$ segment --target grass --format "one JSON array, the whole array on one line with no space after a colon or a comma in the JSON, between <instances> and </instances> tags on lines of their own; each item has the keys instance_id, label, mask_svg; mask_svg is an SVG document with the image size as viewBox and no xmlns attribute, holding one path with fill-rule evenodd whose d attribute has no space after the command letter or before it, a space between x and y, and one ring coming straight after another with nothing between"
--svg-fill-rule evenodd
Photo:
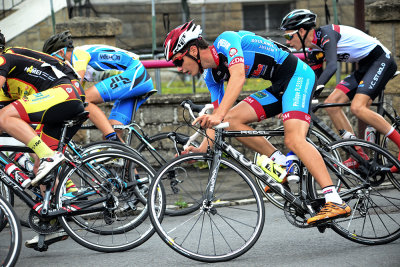
<instances>
[{"instance_id":1,"label":"grass","mask_svg":"<svg viewBox=\"0 0 400 267\"><path fill-rule=\"evenodd\" d=\"M192 82L191 78L190 80L184 82L181 80L176 80L170 83L168 82L162 82L161 85L162 90L162 94L189 94L193 93ZM271 86L271 82L266 80L260 79L246 79L245 86L244 84L243 91L257 91L262 90ZM204 82L200 82L198 86L196 86L196 93L207 93L209 92ZM329 89L335 88L336 84L336 75L334 75L328 82L325 87ZM348 75L344 74L340 76L342 79ZM199 81L196 77L196 83ZM226 89L226 82L225 87Z\"/></svg>"}]
</instances>

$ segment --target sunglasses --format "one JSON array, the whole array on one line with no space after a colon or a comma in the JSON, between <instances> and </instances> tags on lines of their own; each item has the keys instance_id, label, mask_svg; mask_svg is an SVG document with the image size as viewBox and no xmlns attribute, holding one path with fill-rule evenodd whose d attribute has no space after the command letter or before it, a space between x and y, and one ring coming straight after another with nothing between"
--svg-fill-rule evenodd
<instances>
[{"instance_id":1,"label":"sunglasses","mask_svg":"<svg viewBox=\"0 0 400 267\"><path fill-rule=\"evenodd\" d=\"M175 66L178 67L182 67L183 63L183 57L187 54L189 50L186 51L179 56L178 56L172 61Z\"/></svg>"},{"instance_id":2,"label":"sunglasses","mask_svg":"<svg viewBox=\"0 0 400 267\"><path fill-rule=\"evenodd\" d=\"M283 36L286 40L290 40L289 41L293 39L294 35L295 34L299 31L297 30L293 31L294 32L284 34Z\"/></svg>"}]
</instances>

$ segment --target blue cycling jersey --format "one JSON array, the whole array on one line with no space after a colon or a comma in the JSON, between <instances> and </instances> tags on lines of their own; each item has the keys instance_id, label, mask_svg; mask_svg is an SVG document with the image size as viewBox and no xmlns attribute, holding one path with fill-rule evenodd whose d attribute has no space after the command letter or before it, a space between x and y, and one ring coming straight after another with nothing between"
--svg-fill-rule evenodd
<instances>
[{"instance_id":1,"label":"blue cycling jersey","mask_svg":"<svg viewBox=\"0 0 400 267\"><path fill-rule=\"evenodd\" d=\"M228 81L230 76L228 68L238 63L244 63L245 67L245 72L246 78L260 78L273 81L276 79L275 75L277 70L289 55L289 53L281 49L272 41L268 40L249 31L241 31L237 32L227 31L219 35L211 48L214 59L218 66L214 69L206 69L204 73L204 78L211 95L211 99L213 103L220 103L224 94L224 81Z\"/></svg>"},{"instance_id":2,"label":"blue cycling jersey","mask_svg":"<svg viewBox=\"0 0 400 267\"><path fill-rule=\"evenodd\" d=\"M84 80L91 82L98 82L95 86L104 102L116 101L115 102L109 118L120 122L124 124L130 123L134 106L135 99L139 101L137 102L136 109L147 99L149 92L154 91L152 80L137 55L131 52L114 47L103 45L87 45L78 47L73 50L72 61L74 69L78 72L85 70ZM147 95L144 99L141 96Z\"/></svg>"}]
</instances>

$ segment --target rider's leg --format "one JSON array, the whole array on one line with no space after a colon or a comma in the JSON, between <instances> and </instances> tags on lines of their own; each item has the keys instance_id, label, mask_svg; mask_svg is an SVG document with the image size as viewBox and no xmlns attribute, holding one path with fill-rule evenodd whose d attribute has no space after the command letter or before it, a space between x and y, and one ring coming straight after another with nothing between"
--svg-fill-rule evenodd
<instances>
[{"instance_id":1,"label":"rider's leg","mask_svg":"<svg viewBox=\"0 0 400 267\"><path fill-rule=\"evenodd\" d=\"M344 113L341 107L332 107L328 108L325 108L329 116L333 123L334 127L338 130L344 129L345 130L353 134L354 136L354 131L347 117ZM348 96L341 90L340 90L336 88L326 99L323 103L347 103L349 100Z\"/></svg>"},{"instance_id":2,"label":"rider's leg","mask_svg":"<svg viewBox=\"0 0 400 267\"><path fill-rule=\"evenodd\" d=\"M115 132L104 113L104 112L96 105L104 102L99 92L95 86L93 86L86 90L86 101L88 102L88 106L86 108L87 112L88 110L90 114L90 119L93 123L103 134L105 136Z\"/></svg>"},{"instance_id":3,"label":"rider's leg","mask_svg":"<svg viewBox=\"0 0 400 267\"><path fill-rule=\"evenodd\" d=\"M302 120L296 119L292 119L284 121L285 139L285 145L296 154L299 158L304 164L322 188L333 185L333 183L323 160L321 156L315 148L311 144L306 141L306 137L309 126L308 122Z\"/></svg>"},{"instance_id":4,"label":"rider's leg","mask_svg":"<svg viewBox=\"0 0 400 267\"><path fill-rule=\"evenodd\" d=\"M373 127L378 131L386 136L391 140L398 146L400 151L400 135L381 115L371 110L367 106L367 104L370 99L368 95L357 93L354 98L351 105L351 111L355 116ZM394 172L398 172L397 168L393 167L392 170ZM398 158L400 161L400 152Z\"/></svg>"},{"instance_id":5,"label":"rider's leg","mask_svg":"<svg viewBox=\"0 0 400 267\"><path fill-rule=\"evenodd\" d=\"M311 224L340 217L347 216L351 211L350 207L342 200L337 192L335 187L333 184L324 162L321 156L315 148L311 144L306 141L306 136L309 126L308 122L296 119L292 119L284 121L285 135L285 145L297 155L320 185L325 198L326 204L317 215L308 219L307 222Z\"/></svg>"},{"instance_id":6,"label":"rider's leg","mask_svg":"<svg viewBox=\"0 0 400 267\"><path fill-rule=\"evenodd\" d=\"M237 130L250 131L254 129L247 124L258 121L258 117L254 109L245 101L241 101L228 112L224 119L224 122L229 122L229 126L228 130ZM264 137L260 136L255 137L237 137L238 140L246 146L259 153L266 155L270 157L277 149Z\"/></svg>"}]
</instances>

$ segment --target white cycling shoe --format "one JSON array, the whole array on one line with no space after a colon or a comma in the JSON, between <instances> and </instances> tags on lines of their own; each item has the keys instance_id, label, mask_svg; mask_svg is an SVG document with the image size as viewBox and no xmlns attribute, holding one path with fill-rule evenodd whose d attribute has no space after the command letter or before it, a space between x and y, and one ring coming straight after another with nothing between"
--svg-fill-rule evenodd
<instances>
[{"instance_id":1,"label":"white cycling shoe","mask_svg":"<svg viewBox=\"0 0 400 267\"><path fill-rule=\"evenodd\" d=\"M35 178L31 181L32 186L36 186L47 174L55 168L65 159L64 155L60 152L56 151L54 155L52 157L46 158L42 158L40 161L40 165L37 173Z\"/></svg>"}]
</instances>

